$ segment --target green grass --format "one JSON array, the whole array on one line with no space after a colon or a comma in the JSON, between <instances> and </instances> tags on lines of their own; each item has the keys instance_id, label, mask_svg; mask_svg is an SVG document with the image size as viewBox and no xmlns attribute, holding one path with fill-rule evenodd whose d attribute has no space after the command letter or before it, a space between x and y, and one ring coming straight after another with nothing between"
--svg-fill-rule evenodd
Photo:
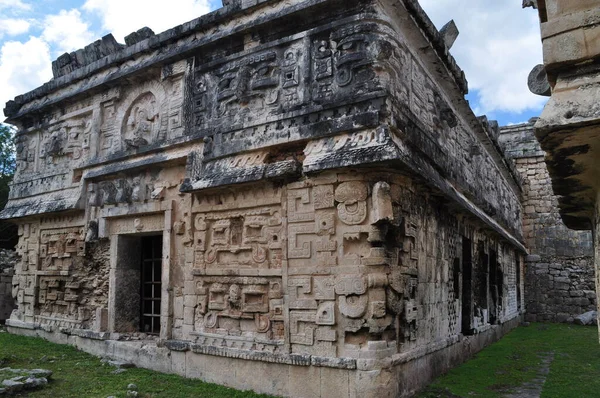
<instances>
[{"instance_id":1,"label":"green grass","mask_svg":"<svg viewBox=\"0 0 600 398\"><path fill-rule=\"evenodd\" d=\"M52 370L54 374L49 385L43 389L27 393L29 397L50 397L54 398L85 397L98 397L105 398L109 396L126 397L128 383L137 384L140 397L175 397L246 398L269 397L251 392L243 392L199 381L137 368L129 369L120 374L113 374L114 367L104 363L98 358L79 351L71 346L53 344L42 339L11 335L0 330L0 368L8 367L23 369L40 368Z\"/></svg>"},{"instance_id":2,"label":"green grass","mask_svg":"<svg viewBox=\"0 0 600 398\"><path fill-rule=\"evenodd\" d=\"M550 372L543 387L541 398L576 398L600 396L600 346L598 342L598 328L559 324L531 324L530 326L517 328L501 340L480 352L471 360L441 376L420 395L421 398L448 397L501 397L515 388L535 377L541 362L539 354L554 351L554 359L550 366Z\"/></svg>"}]
</instances>

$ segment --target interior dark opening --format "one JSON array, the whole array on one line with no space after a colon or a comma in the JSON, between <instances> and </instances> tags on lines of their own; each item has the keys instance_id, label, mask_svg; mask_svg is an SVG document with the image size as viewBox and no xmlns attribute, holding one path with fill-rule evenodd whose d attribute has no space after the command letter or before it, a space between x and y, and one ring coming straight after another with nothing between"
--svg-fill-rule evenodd
<instances>
[{"instance_id":1,"label":"interior dark opening","mask_svg":"<svg viewBox=\"0 0 600 398\"><path fill-rule=\"evenodd\" d=\"M160 334L161 298L162 258L162 235L158 236L149 236L141 238L141 289L140 294L141 298L140 331L149 334Z\"/></svg>"},{"instance_id":2,"label":"interior dark opening","mask_svg":"<svg viewBox=\"0 0 600 398\"><path fill-rule=\"evenodd\" d=\"M463 237L462 244L462 289L461 293L462 309L462 319L461 330L464 335L473 334L472 322L473 314L473 300L472 277L472 243L470 239Z\"/></svg>"}]
</instances>

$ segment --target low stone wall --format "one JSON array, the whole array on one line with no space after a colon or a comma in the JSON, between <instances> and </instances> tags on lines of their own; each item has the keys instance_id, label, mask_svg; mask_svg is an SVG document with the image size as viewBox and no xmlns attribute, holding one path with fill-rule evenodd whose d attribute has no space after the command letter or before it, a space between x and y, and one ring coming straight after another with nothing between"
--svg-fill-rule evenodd
<instances>
[{"instance_id":1,"label":"low stone wall","mask_svg":"<svg viewBox=\"0 0 600 398\"><path fill-rule=\"evenodd\" d=\"M12 312L16 307L16 303L12 295L12 284L14 273L14 265L15 267L17 257L14 251L0 249L0 323L4 323L5 320L9 318Z\"/></svg>"},{"instance_id":2,"label":"low stone wall","mask_svg":"<svg viewBox=\"0 0 600 398\"><path fill-rule=\"evenodd\" d=\"M526 310L525 321L557 322L572 322L577 315L596 309L592 238L591 232L571 230L564 225L558 210L558 199L553 193L552 182L545 163L545 154L541 149L533 133L534 118L529 123L502 128L499 140L504 149L506 157L513 161L519 174L523 177L523 232L530 255L526 257L525 296Z\"/></svg>"},{"instance_id":3,"label":"low stone wall","mask_svg":"<svg viewBox=\"0 0 600 398\"><path fill-rule=\"evenodd\" d=\"M439 342L427 351L417 351L407 354L399 354L387 359L387 365L378 370L361 370L361 365L365 360L358 360L356 368L333 367L329 364L311 360L310 366L299 361L295 363L272 363L233 356L225 357L195 352L193 344L180 341L166 341L161 344L147 341L121 341L109 339L110 333L91 333L68 334L57 331L40 329L28 324L13 320L7 323L9 333L41 338L60 344L70 344L85 352L98 356L128 362L137 366L165 373L172 373L234 388L285 397L320 398L336 398L361 397L365 398L394 397L411 397L435 378L472 357L476 353L499 339L519 324L522 317L516 316L500 325L489 325L473 336L458 335ZM269 377L269 384L263 381Z\"/></svg>"}]
</instances>

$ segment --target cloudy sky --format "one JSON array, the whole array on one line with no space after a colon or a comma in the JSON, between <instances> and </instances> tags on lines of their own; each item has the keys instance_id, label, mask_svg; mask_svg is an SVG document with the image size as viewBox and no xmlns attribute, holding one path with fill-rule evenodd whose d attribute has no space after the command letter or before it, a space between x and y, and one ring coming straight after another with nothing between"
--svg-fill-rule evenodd
<instances>
[{"instance_id":1,"label":"cloudy sky","mask_svg":"<svg viewBox=\"0 0 600 398\"><path fill-rule=\"evenodd\" d=\"M100 0L0 0L0 109L4 108L6 101L35 88L52 78L51 61L63 53L79 49L112 31L118 42L124 42L124 36L144 26L148 26L158 33L220 7L222 0ZM521 9L522 0L419 0L438 28L453 18L461 33L451 51L466 74L470 89L469 99L476 114L487 114L489 118L499 120L500 124L519 123L539 114L545 102L544 98L533 95L527 90L527 77L530 70L542 60L537 14L533 9Z\"/></svg>"}]
</instances>

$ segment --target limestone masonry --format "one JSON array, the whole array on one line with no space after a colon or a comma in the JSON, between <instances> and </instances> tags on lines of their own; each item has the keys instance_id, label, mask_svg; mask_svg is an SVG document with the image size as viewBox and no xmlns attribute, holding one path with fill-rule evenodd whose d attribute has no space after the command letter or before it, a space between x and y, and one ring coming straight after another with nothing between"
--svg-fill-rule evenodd
<instances>
[{"instance_id":1,"label":"limestone masonry","mask_svg":"<svg viewBox=\"0 0 600 398\"><path fill-rule=\"evenodd\" d=\"M596 300L593 257L593 248L591 232L571 230L566 227L560 217L558 209L558 198L553 194L551 182L544 159L545 154L541 149L534 135L534 123L538 120L534 119L528 123L501 128L499 139L500 145L504 148L506 156L514 161L519 172L523 179L523 231L529 254L525 259L525 320L535 322L572 322L579 315L596 309Z\"/></svg>"},{"instance_id":2,"label":"limestone masonry","mask_svg":"<svg viewBox=\"0 0 600 398\"><path fill-rule=\"evenodd\" d=\"M11 290L19 305L7 322L10 331L72 344L86 351L156 369L274 395L298 397L405 397L517 325L524 308L521 176L500 150L497 124L475 116L466 101L467 81L448 51L458 33L453 23L438 32L415 0L230 0L219 10L157 35L146 28L130 34L121 45L111 35L53 62L54 80L6 104L5 115L17 128L17 170L8 205L0 216L19 224L19 261Z\"/></svg>"},{"instance_id":3,"label":"limestone masonry","mask_svg":"<svg viewBox=\"0 0 600 398\"><path fill-rule=\"evenodd\" d=\"M12 285L14 273L14 268L17 261L17 257L13 251L0 249L0 323L4 323L10 316L12 312L16 307L16 303L12 295Z\"/></svg>"}]
</instances>

